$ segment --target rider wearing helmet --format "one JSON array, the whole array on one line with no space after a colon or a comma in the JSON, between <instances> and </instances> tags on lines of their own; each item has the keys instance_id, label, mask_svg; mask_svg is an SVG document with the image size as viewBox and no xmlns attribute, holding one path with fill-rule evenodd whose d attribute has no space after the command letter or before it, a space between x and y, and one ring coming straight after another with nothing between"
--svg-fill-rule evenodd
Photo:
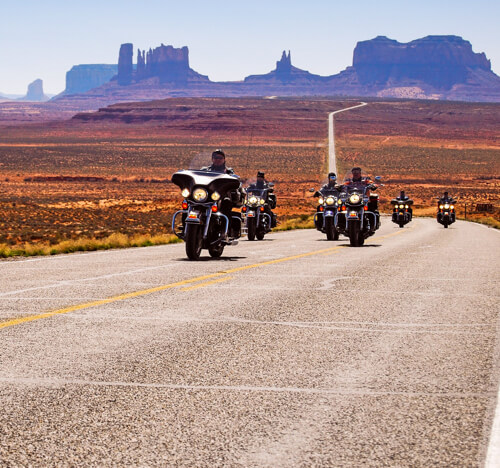
<instances>
[{"instance_id":1,"label":"rider wearing helmet","mask_svg":"<svg viewBox=\"0 0 500 468\"><path fill-rule=\"evenodd\" d=\"M257 189L261 190L266 189L267 191L267 203L264 207L265 212L271 217L271 228L276 227L277 221L277 216L270 210L276 208L277 203L276 196L273 192L274 190L265 179L265 173L261 171L257 171L257 181L249 186L246 190Z\"/></svg>"}]
</instances>

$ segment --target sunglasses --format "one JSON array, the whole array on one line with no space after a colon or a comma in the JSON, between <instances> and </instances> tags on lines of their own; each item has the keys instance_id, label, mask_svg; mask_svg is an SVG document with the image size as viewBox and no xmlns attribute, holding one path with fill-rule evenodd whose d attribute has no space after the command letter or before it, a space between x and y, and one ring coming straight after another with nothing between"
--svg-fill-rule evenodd
<instances>
[{"instance_id":1,"label":"sunglasses","mask_svg":"<svg viewBox=\"0 0 500 468\"><path fill-rule=\"evenodd\" d=\"M226 159L222 156L213 156L212 159L215 160L223 160Z\"/></svg>"}]
</instances>

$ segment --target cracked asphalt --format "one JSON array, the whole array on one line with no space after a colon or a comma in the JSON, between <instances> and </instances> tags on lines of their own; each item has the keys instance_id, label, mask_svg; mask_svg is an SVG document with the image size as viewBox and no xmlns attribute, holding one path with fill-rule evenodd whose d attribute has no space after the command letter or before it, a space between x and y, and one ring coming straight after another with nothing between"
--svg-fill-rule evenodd
<instances>
[{"instance_id":1,"label":"cracked asphalt","mask_svg":"<svg viewBox=\"0 0 500 468\"><path fill-rule=\"evenodd\" d=\"M238 246L227 247L221 260L186 261L183 244L0 262L0 467L110 466L285 467L373 466L412 467L482 466L495 439L491 430L496 410L499 381L499 232L476 224L457 222L446 230L432 219L418 218L402 230L385 218L381 229L360 248L349 248L347 239L329 243L323 234L310 230L271 233L264 241L241 241Z\"/></svg>"}]
</instances>

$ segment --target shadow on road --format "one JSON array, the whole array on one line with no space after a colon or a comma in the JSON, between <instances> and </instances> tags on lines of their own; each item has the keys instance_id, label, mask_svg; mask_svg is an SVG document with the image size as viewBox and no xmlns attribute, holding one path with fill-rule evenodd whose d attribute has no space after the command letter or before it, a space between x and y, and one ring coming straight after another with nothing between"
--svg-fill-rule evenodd
<instances>
[{"instance_id":1,"label":"shadow on road","mask_svg":"<svg viewBox=\"0 0 500 468\"><path fill-rule=\"evenodd\" d=\"M194 261L187 258L188 257L178 258L173 261L197 262L214 261L214 262L221 261L232 261L243 260L247 258L248 257L238 256L224 256L217 258L213 258L209 256L202 256L198 260Z\"/></svg>"}]
</instances>

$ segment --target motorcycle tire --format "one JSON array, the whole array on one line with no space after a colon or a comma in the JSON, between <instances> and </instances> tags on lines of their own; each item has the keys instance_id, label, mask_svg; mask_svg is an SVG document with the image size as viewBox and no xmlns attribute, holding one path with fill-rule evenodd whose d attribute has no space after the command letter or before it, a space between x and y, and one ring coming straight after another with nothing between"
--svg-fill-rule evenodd
<instances>
[{"instance_id":1,"label":"motorcycle tire","mask_svg":"<svg viewBox=\"0 0 500 468\"><path fill-rule=\"evenodd\" d=\"M360 243L360 238L362 238L362 234L360 231L360 227L358 222L350 222L349 224L349 228L348 232L349 232L350 245L354 247L358 247L362 245L362 243Z\"/></svg>"},{"instance_id":2,"label":"motorcycle tire","mask_svg":"<svg viewBox=\"0 0 500 468\"><path fill-rule=\"evenodd\" d=\"M198 224L188 224L186 229L185 242L186 256L191 260L197 260L200 258L202 247L202 226Z\"/></svg>"},{"instance_id":3,"label":"motorcycle tire","mask_svg":"<svg viewBox=\"0 0 500 468\"><path fill-rule=\"evenodd\" d=\"M252 219L248 219L247 230L248 239L249 241L253 241L255 240L256 232L256 222L255 218L250 218Z\"/></svg>"},{"instance_id":4,"label":"motorcycle tire","mask_svg":"<svg viewBox=\"0 0 500 468\"><path fill-rule=\"evenodd\" d=\"M224 244L220 243L219 244L211 245L208 249L210 256L214 258L220 258L224 250Z\"/></svg>"},{"instance_id":5,"label":"motorcycle tire","mask_svg":"<svg viewBox=\"0 0 500 468\"><path fill-rule=\"evenodd\" d=\"M334 232L333 240L336 241L340 240L339 239L339 233L336 229Z\"/></svg>"},{"instance_id":6,"label":"motorcycle tire","mask_svg":"<svg viewBox=\"0 0 500 468\"><path fill-rule=\"evenodd\" d=\"M400 228L403 228L404 226L404 222L400 222L399 225Z\"/></svg>"},{"instance_id":7,"label":"motorcycle tire","mask_svg":"<svg viewBox=\"0 0 500 468\"><path fill-rule=\"evenodd\" d=\"M326 217L325 220L325 228L327 239L328 240L335 240L335 233L336 231L334 226L333 219L330 217ZM338 235L337 233L337 237L338 239Z\"/></svg>"},{"instance_id":8,"label":"motorcycle tire","mask_svg":"<svg viewBox=\"0 0 500 468\"><path fill-rule=\"evenodd\" d=\"M446 223L444 223L444 228L448 228L448 224Z\"/></svg>"},{"instance_id":9,"label":"motorcycle tire","mask_svg":"<svg viewBox=\"0 0 500 468\"><path fill-rule=\"evenodd\" d=\"M259 230L258 232L257 230L256 236L257 240L263 240L265 235L265 231L263 230Z\"/></svg>"}]
</instances>

